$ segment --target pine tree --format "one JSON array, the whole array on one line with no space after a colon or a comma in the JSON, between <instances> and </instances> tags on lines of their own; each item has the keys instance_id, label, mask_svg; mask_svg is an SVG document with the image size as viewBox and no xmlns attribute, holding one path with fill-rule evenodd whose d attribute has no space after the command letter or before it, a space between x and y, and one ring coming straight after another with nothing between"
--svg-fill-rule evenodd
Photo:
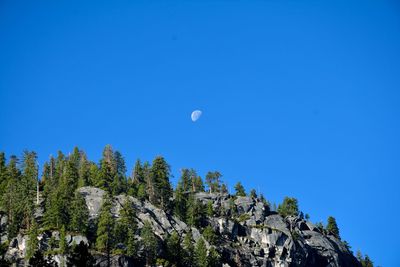
<instances>
[{"instance_id":1,"label":"pine tree","mask_svg":"<svg viewBox=\"0 0 400 267\"><path fill-rule=\"evenodd\" d=\"M79 166L78 170L79 178L77 188L78 188L91 185L90 178L90 170L91 164L88 160L86 155L82 150L81 152Z\"/></svg>"},{"instance_id":2,"label":"pine tree","mask_svg":"<svg viewBox=\"0 0 400 267\"><path fill-rule=\"evenodd\" d=\"M190 195L187 204L187 209L186 222L191 226L199 227L203 224L205 216L205 208L203 204L202 204L200 200L196 200L193 195Z\"/></svg>"},{"instance_id":3,"label":"pine tree","mask_svg":"<svg viewBox=\"0 0 400 267\"><path fill-rule=\"evenodd\" d=\"M192 182L190 179L189 175L189 170L184 168L181 172L181 177L179 181L175 191L174 206L174 212L180 219L185 220L186 216L187 208L187 197L190 192L192 188Z\"/></svg>"},{"instance_id":4,"label":"pine tree","mask_svg":"<svg viewBox=\"0 0 400 267\"><path fill-rule=\"evenodd\" d=\"M189 231L186 235L183 242L184 253L183 258L183 266L189 266L187 267L195 266L194 263L194 247L192 241L192 233L190 229Z\"/></svg>"},{"instance_id":5,"label":"pine tree","mask_svg":"<svg viewBox=\"0 0 400 267\"><path fill-rule=\"evenodd\" d=\"M39 244L38 237L38 228L37 224L33 219L32 221L29 233L29 238L27 243L26 254L26 259L28 259L32 258L35 253L38 249Z\"/></svg>"},{"instance_id":6,"label":"pine tree","mask_svg":"<svg viewBox=\"0 0 400 267\"><path fill-rule=\"evenodd\" d=\"M112 202L108 194L106 194L103 199L103 203L100 211L98 225L97 230L96 249L99 251L107 254L107 265L110 266L110 254L113 247L113 243L114 221L111 214Z\"/></svg>"},{"instance_id":7,"label":"pine tree","mask_svg":"<svg viewBox=\"0 0 400 267\"><path fill-rule=\"evenodd\" d=\"M28 263L30 267L54 267L58 266L56 262L52 259L51 255L47 256L47 259L45 259L41 250L37 250L34 254L33 257L30 258Z\"/></svg>"},{"instance_id":8,"label":"pine tree","mask_svg":"<svg viewBox=\"0 0 400 267\"><path fill-rule=\"evenodd\" d=\"M255 189L252 189L250 192L250 197L254 199L258 198L257 197L257 194Z\"/></svg>"},{"instance_id":9,"label":"pine tree","mask_svg":"<svg viewBox=\"0 0 400 267\"><path fill-rule=\"evenodd\" d=\"M201 237L197 242L195 252L195 262L197 267L206 267L208 266L207 255L207 249L204 241Z\"/></svg>"},{"instance_id":10,"label":"pine tree","mask_svg":"<svg viewBox=\"0 0 400 267\"><path fill-rule=\"evenodd\" d=\"M74 198L71 203L71 217L70 230L73 231L84 234L86 234L88 227L89 217L89 213L85 200L81 194L77 191L76 190L74 197Z\"/></svg>"},{"instance_id":11,"label":"pine tree","mask_svg":"<svg viewBox=\"0 0 400 267\"><path fill-rule=\"evenodd\" d=\"M197 177L193 179L194 187L194 192L204 192L204 186L202 178L199 176L197 176Z\"/></svg>"},{"instance_id":12,"label":"pine tree","mask_svg":"<svg viewBox=\"0 0 400 267\"><path fill-rule=\"evenodd\" d=\"M202 234L204 237L210 244L215 245L217 242L217 236L214 230L211 226L206 226L204 229Z\"/></svg>"},{"instance_id":13,"label":"pine tree","mask_svg":"<svg viewBox=\"0 0 400 267\"><path fill-rule=\"evenodd\" d=\"M207 216L209 217L213 217L215 212L214 213L213 202L211 200L207 202Z\"/></svg>"},{"instance_id":14,"label":"pine tree","mask_svg":"<svg viewBox=\"0 0 400 267\"><path fill-rule=\"evenodd\" d=\"M101 160L100 161L100 166L99 175L96 186L101 188L105 190L111 194L116 190L112 187L116 187L115 180L116 179L118 179L117 174L117 165L112 147L108 145L104 148L103 152L103 156Z\"/></svg>"},{"instance_id":15,"label":"pine tree","mask_svg":"<svg viewBox=\"0 0 400 267\"><path fill-rule=\"evenodd\" d=\"M149 201L154 204L157 202L156 193L156 183L152 174L151 173L151 167L149 163L149 162L146 161L143 165L143 173L145 180L145 185L146 183L145 190L146 194Z\"/></svg>"},{"instance_id":16,"label":"pine tree","mask_svg":"<svg viewBox=\"0 0 400 267\"><path fill-rule=\"evenodd\" d=\"M206 176L206 182L208 186L209 190L210 193L217 192L221 191L220 190L220 178L223 176L217 171L213 171L215 172L208 172Z\"/></svg>"},{"instance_id":17,"label":"pine tree","mask_svg":"<svg viewBox=\"0 0 400 267\"><path fill-rule=\"evenodd\" d=\"M115 232L114 236L115 236L116 243L120 243L127 244L128 240L128 234L129 230L135 231L137 227L135 217L135 213L133 201L128 197L127 196L120 210L120 218L115 224Z\"/></svg>"},{"instance_id":18,"label":"pine tree","mask_svg":"<svg viewBox=\"0 0 400 267\"><path fill-rule=\"evenodd\" d=\"M8 183L8 175L7 170L5 153L4 152L0 152L0 196L4 196L6 192ZM0 208L4 206L3 203L3 199L0 199Z\"/></svg>"},{"instance_id":19,"label":"pine tree","mask_svg":"<svg viewBox=\"0 0 400 267\"><path fill-rule=\"evenodd\" d=\"M297 216L299 213L298 203L297 199L288 197L285 197L283 203L278 206L277 212L283 216L283 217L290 216Z\"/></svg>"},{"instance_id":20,"label":"pine tree","mask_svg":"<svg viewBox=\"0 0 400 267\"><path fill-rule=\"evenodd\" d=\"M227 185L228 184L224 183L221 185L220 192L223 194L228 194L229 193L228 190Z\"/></svg>"},{"instance_id":21,"label":"pine tree","mask_svg":"<svg viewBox=\"0 0 400 267\"><path fill-rule=\"evenodd\" d=\"M21 210L19 200L20 202L21 195L19 192L19 184L21 177L21 173L17 166L18 164L18 158L15 156L11 156L9 162L7 166L7 173L8 177L7 185L5 193L2 197L3 208L4 208L7 214L8 218L8 223L7 230L9 239L10 239L16 236L20 228L23 214Z\"/></svg>"},{"instance_id":22,"label":"pine tree","mask_svg":"<svg viewBox=\"0 0 400 267\"><path fill-rule=\"evenodd\" d=\"M234 188L235 188L236 193L235 195L239 197L245 197L246 195L245 190L243 186L239 181L235 186Z\"/></svg>"},{"instance_id":23,"label":"pine tree","mask_svg":"<svg viewBox=\"0 0 400 267\"><path fill-rule=\"evenodd\" d=\"M208 266L211 267L220 267L221 265L221 257L217 250L213 247L212 246L209 250L208 261Z\"/></svg>"},{"instance_id":24,"label":"pine tree","mask_svg":"<svg viewBox=\"0 0 400 267\"><path fill-rule=\"evenodd\" d=\"M170 207L170 199L172 196L172 188L169 180L170 172L170 168L164 158L159 156L154 159L151 169L151 174L152 180L154 184L155 192L157 197L154 199L155 201L153 204L160 207L165 210L168 210Z\"/></svg>"},{"instance_id":25,"label":"pine tree","mask_svg":"<svg viewBox=\"0 0 400 267\"><path fill-rule=\"evenodd\" d=\"M22 168L23 170L21 179L18 185L19 204L23 215L22 224L25 228L30 229L30 223L33 219L34 209L34 205L36 197L36 188L38 176L37 160L37 156L35 152L24 151L23 158Z\"/></svg>"},{"instance_id":26,"label":"pine tree","mask_svg":"<svg viewBox=\"0 0 400 267\"><path fill-rule=\"evenodd\" d=\"M116 166L116 174L113 181L112 186L113 195L117 195L123 192L126 192L126 168L125 161L122 155L119 151L115 151L114 156L114 158Z\"/></svg>"},{"instance_id":27,"label":"pine tree","mask_svg":"<svg viewBox=\"0 0 400 267\"><path fill-rule=\"evenodd\" d=\"M135 239L135 235L134 230L130 228L129 230L128 228L127 246L126 252L127 256L132 257L136 256L137 252L137 243Z\"/></svg>"},{"instance_id":28,"label":"pine tree","mask_svg":"<svg viewBox=\"0 0 400 267\"><path fill-rule=\"evenodd\" d=\"M66 230L64 224L61 228L60 234L59 249L60 254L64 255L65 254L67 253L68 247L67 241L66 238Z\"/></svg>"},{"instance_id":29,"label":"pine tree","mask_svg":"<svg viewBox=\"0 0 400 267\"><path fill-rule=\"evenodd\" d=\"M95 262L95 261L91 254L90 254L87 244L86 246L82 240L78 245L74 247L67 258L67 267L76 267L74 266L90 267L94 266Z\"/></svg>"},{"instance_id":30,"label":"pine tree","mask_svg":"<svg viewBox=\"0 0 400 267\"><path fill-rule=\"evenodd\" d=\"M338 225L337 225L335 217L329 216L327 222L326 230L331 233L338 238L340 238Z\"/></svg>"},{"instance_id":31,"label":"pine tree","mask_svg":"<svg viewBox=\"0 0 400 267\"><path fill-rule=\"evenodd\" d=\"M154 234L153 230L149 221L146 221L141 231L141 235L143 247L144 252L147 266L152 266L156 258L157 254L157 240Z\"/></svg>"},{"instance_id":32,"label":"pine tree","mask_svg":"<svg viewBox=\"0 0 400 267\"><path fill-rule=\"evenodd\" d=\"M174 232L166 238L166 257L169 262L176 266L181 266L182 257L181 255L181 251L182 249L180 244L181 242L180 238L177 232L175 230Z\"/></svg>"}]
</instances>

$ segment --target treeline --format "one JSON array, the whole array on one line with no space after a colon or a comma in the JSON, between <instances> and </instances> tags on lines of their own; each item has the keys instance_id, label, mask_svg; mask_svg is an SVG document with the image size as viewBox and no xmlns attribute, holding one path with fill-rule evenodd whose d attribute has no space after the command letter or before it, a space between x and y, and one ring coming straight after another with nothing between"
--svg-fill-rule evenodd
<instances>
[{"instance_id":1,"label":"treeline","mask_svg":"<svg viewBox=\"0 0 400 267\"><path fill-rule=\"evenodd\" d=\"M59 151L56 157L51 157L43 166L40 181L36 152L25 151L20 159L11 155L7 161L4 153L0 153L0 211L8 216L7 231L9 241L21 232L30 236L27 246L27 260L42 262L37 239L39 231L55 230L60 232L60 240L50 240L50 249L56 253L72 255L71 262L82 260L76 249L83 251L79 243L72 249L66 243L67 232L85 235L93 246L89 249L104 253L109 261L111 254L124 254L134 258L138 253L139 245L135 236L140 235L145 258L136 260L145 260L149 266L156 261L158 241L148 222L139 231L136 223L134 206L129 197L123 204L118 221L111 215L112 197L121 194L134 197L142 201L146 200L170 214L178 217L184 222L201 230L202 234L211 245L218 246L222 242L207 223L207 217L218 216L225 216L237 219L234 198L248 196L259 199L266 205L271 206L262 194L258 195L253 188L248 195L240 181L234 187L235 191L230 201L230 207L226 210L222 207L218 210L213 209L211 201L205 205L194 197L196 193L203 192L228 194L228 186L222 182L222 174L217 171L209 171L203 180L194 169L183 169L175 191L170 182L171 172L170 167L163 157L158 156L151 163L136 161L131 175L126 176L127 170L124 158L119 151L115 151L108 144L104 149L99 164L89 160L84 152L76 147L68 156ZM187 234L184 239L176 233L166 237L163 243L165 254L159 261L158 265L195 266L219 266L220 256L213 246L208 249L201 238L194 247L191 233ZM98 219L93 225L89 224L89 213L84 199L77 189L86 186L94 186L107 191ZM309 214L304 215L299 209L297 198L286 197L278 207L274 204L271 209L284 216L299 216L309 221ZM326 227L321 223L317 224L322 233L331 234L340 239L339 230L335 218L329 217ZM39 207L45 207L41 215L35 214ZM90 256L83 261L91 262Z\"/></svg>"}]
</instances>

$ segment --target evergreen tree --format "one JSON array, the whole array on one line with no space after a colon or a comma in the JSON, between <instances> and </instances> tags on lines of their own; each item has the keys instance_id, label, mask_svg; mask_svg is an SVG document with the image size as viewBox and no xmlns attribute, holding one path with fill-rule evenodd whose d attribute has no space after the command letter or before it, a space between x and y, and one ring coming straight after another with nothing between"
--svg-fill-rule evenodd
<instances>
[{"instance_id":1,"label":"evergreen tree","mask_svg":"<svg viewBox=\"0 0 400 267\"><path fill-rule=\"evenodd\" d=\"M250 197L254 199L258 198L257 197L257 194L255 189L252 189L250 192Z\"/></svg>"},{"instance_id":2,"label":"evergreen tree","mask_svg":"<svg viewBox=\"0 0 400 267\"><path fill-rule=\"evenodd\" d=\"M137 243L135 239L135 234L134 230L130 228L131 229L128 229L127 247L126 252L127 256L132 257L136 256L137 254Z\"/></svg>"},{"instance_id":3,"label":"evergreen tree","mask_svg":"<svg viewBox=\"0 0 400 267\"><path fill-rule=\"evenodd\" d=\"M114 156L114 158L116 166L116 175L115 175L113 180L112 187L113 195L117 195L123 192L126 192L126 177L125 175L126 171L126 167L124 159L122 155L119 151L115 151Z\"/></svg>"},{"instance_id":4,"label":"evergreen tree","mask_svg":"<svg viewBox=\"0 0 400 267\"><path fill-rule=\"evenodd\" d=\"M151 174L152 180L154 184L155 192L157 197L154 199L155 201L153 204L160 207L165 210L168 210L170 207L170 199L172 196L172 188L169 180L170 172L170 168L164 158L159 156L154 159L151 169Z\"/></svg>"},{"instance_id":5,"label":"evergreen tree","mask_svg":"<svg viewBox=\"0 0 400 267\"><path fill-rule=\"evenodd\" d=\"M183 242L184 253L183 258L183 266L187 266L190 267L195 266L194 263L194 247L192 241L192 233L190 229L189 231L186 235Z\"/></svg>"},{"instance_id":6,"label":"evergreen tree","mask_svg":"<svg viewBox=\"0 0 400 267\"><path fill-rule=\"evenodd\" d=\"M156 258L157 254L157 240L155 236L151 225L149 221L146 221L141 231L141 235L144 253L145 255L146 265L148 266L152 266Z\"/></svg>"},{"instance_id":7,"label":"evergreen tree","mask_svg":"<svg viewBox=\"0 0 400 267\"><path fill-rule=\"evenodd\" d=\"M182 257L181 252L182 249L180 244L181 242L180 238L177 232L175 230L174 232L166 238L166 257L169 262L176 266L181 266Z\"/></svg>"},{"instance_id":8,"label":"evergreen tree","mask_svg":"<svg viewBox=\"0 0 400 267\"><path fill-rule=\"evenodd\" d=\"M217 250L213 247L212 246L209 250L208 261L208 266L211 267L220 267L221 265L221 257Z\"/></svg>"},{"instance_id":9,"label":"evergreen tree","mask_svg":"<svg viewBox=\"0 0 400 267\"><path fill-rule=\"evenodd\" d=\"M207 202L207 215L208 217L212 217L214 216L214 212L213 203L211 200Z\"/></svg>"},{"instance_id":10,"label":"evergreen tree","mask_svg":"<svg viewBox=\"0 0 400 267\"><path fill-rule=\"evenodd\" d=\"M194 187L194 192L204 192L204 186L202 178L199 176L198 176L193 179Z\"/></svg>"},{"instance_id":11,"label":"evergreen tree","mask_svg":"<svg viewBox=\"0 0 400 267\"><path fill-rule=\"evenodd\" d=\"M6 193L8 182L8 175L7 170L5 153L4 152L0 152L0 196L4 196ZM3 199L0 199L0 208L2 208L4 207L3 203Z\"/></svg>"},{"instance_id":12,"label":"evergreen tree","mask_svg":"<svg viewBox=\"0 0 400 267\"><path fill-rule=\"evenodd\" d=\"M41 250L37 250L34 254L33 257L30 258L28 263L30 267L54 267L58 266L56 262L52 259L51 255L47 256L47 259L45 259Z\"/></svg>"},{"instance_id":13,"label":"evergreen tree","mask_svg":"<svg viewBox=\"0 0 400 267\"><path fill-rule=\"evenodd\" d=\"M206 226L208 227L205 227L202 234L204 237L210 244L215 245L217 242L217 236L214 230L211 226Z\"/></svg>"},{"instance_id":14,"label":"evergreen tree","mask_svg":"<svg viewBox=\"0 0 400 267\"><path fill-rule=\"evenodd\" d=\"M18 196L19 203L22 213L22 224L25 228L30 229L30 223L33 219L34 211L34 205L36 197L36 190L38 175L37 160L37 156L35 152L24 151L23 158L22 168L23 170L21 179L18 185Z\"/></svg>"},{"instance_id":15,"label":"evergreen tree","mask_svg":"<svg viewBox=\"0 0 400 267\"><path fill-rule=\"evenodd\" d=\"M187 204L187 213L186 222L191 226L199 227L203 224L205 216L205 208L203 204L202 204L200 200L196 200L193 195L190 195Z\"/></svg>"},{"instance_id":16,"label":"evergreen tree","mask_svg":"<svg viewBox=\"0 0 400 267\"><path fill-rule=\"evenodd\" d=\"M207 249L204 241L201 237L197 242L195 252L195 262L197 267L206 267L208 266L207 255Z\"/></svg>"},{"instance_id":17,"label":"evergreen tree","mask_svg":"<svg viewBox=\"0 0 400 267\"><path fill-rule=\"evenodd\" d=\"M35 253L38 249L39 244L38 237L38 228L37 224L33 219L30 227L29 236L27 244L26 253L26 259L28 259L32 258Z\"/></svg>"},{"instance_id":18,"label":"evergreen tree","mask_svg":"<svg viewBox=\"0 0 400 267\"><path fill-rule=\"evenodd\" d=\"M234 189L235 187L236 194L234 195L241 197L245 197L246 195L245 190L243 186L239 181L235 186Z\"/></svg>"},{"instance_id":19,"label":"evergreen tree","mask_svg":"<svg viewBox=\"0 0 400 267\"><path fill-rule=\"evenodd\" d=\"M86 155L82 150L81 152L79 165L78 174L79 174L79 178L77 188L78 188L91 185L90 172L91 164L88 160Z\"/></svg>"},{"instance_id":20,"label":"evergreen tree","mask_svg":"<svg viewBox=\"0 0 400 267\"><path fill-rule=\"evenodd\" d=\"M60 234L59 249L60 254L64 255L65 254L66 254L68 250L68 246L66 238L66 230L64 224L61 228Z\"/></svg>"},{"instance_id":21,"label":"evergreen tree","mask_svg":"<svg viewBox=\"0 0 400 267\"><path fill-rule=\"evenodd\" d=\"M174 213L181 219L185 221L186 217L187 207L187 200L188 196L191 192L192 188L192 181L190 177L190 173L188 169L182 169L181 172L181 176L176 188L174 201L175 201L174 209Z\"/></svg>"},{"instance_id":22,"label":"evergreen tree","mask_svg":"<svg viewBox=\"0 0 400 267\"><path fill-rule=\"evenodd\" d=\"M156 193L156 183L154 179L154 177L151 173L151 167L149 163L149 162L146 161L143 165L143 173L145 180L146 188L145 186L147 198L150 202L154 204L157 202Z\"/></svg>"},{"instance_id":23,"label":"evergreen tree","mask_svg":"<svg viewBox=\"0 0 400 267\"><path fill-rule=\"evenodd\" d=\"M110 266L110 257L111 251L113 247L113 243L114 221L111 214L112 202L108 194L107 193L104 197L102 206L100 211L98 225L97 229L96 248L99 251L107 254L107 265Z\"/></svg>"},{"instance_id":24,"label":"evergreen tree","mask_svg":"<svg viewBox=\"0 0 400 267\"><path fill-rule=\"evenodd\" d=\"M101 188L105 190L111 194L115 191L114 187L118 185L114 183L117 178L118 180L117 173L117 164L112 147L108 145L104 148L103 152L103 156L101 160L100 161L100 166L99 175L96 186Z\"/></svg>"},{"instance_id":25,"label":"evergreen tree","mask_svg":"<svg viewBox=\"0 0 400 267\"><path fill-rule=\"evenodd\" d=\"M220 178L223 176L217 171L213 171L215 172L208 172L206 176L206 182L208 186L209 190L210 193L217 192L221 191L220 190Z\"/></svg>"},{"instance_id":26,"label":"evergreen tree","mask_svg":"<svg viewBox=\"0 0 400 267\"><path fill-rule=\"evenodd\" d=\"M7 227L8 237L10 239L16 236L21 225L22 217L23 216L19 201L22 196L19 192L19 184L21 177L21 173L17 166L18 162L18 158L15 156L11 156L9 162L7 166L7 173L8 177L7 185L5 193L2 197L2 204L5 211L8 217L8 223Z\"/></svg>"},{"instance_id":27,"label":"evergreen tree","mask_svg":"<svg viewBox=\"0 0 400 267\"><path fill-rule=\"evenodd\" d=\"M289 216L297 216L299 213L298 203L297 199L288 197L285 197L283 203L279 205L277 210L279 214L280 214L284 217Z\"/></svg>"},{"instance_id":28,"label":"evergreen tree","mask_svg":"<svg viewBox=\"0 0 400 267\"><path fill-rule=\"evenodd\" d=\"M89 213L85 200L81 194L77 191L76 190L74 197L74 198L71 203L71 217L70 230L76 232L84 234L86 234L88 227L89 217Z\"/></svg>"},{"instance_id":29,"label":"evergreen tree","mask_svg":"<svg viewBox=\"0 0 400 267\"><path fill-rule=\"evenodd\" d=\"M142 187L144 186L145 182L144 176L143 169L141 162L139 159L137 159L132 173L131 178L128 184L129 189L128 190L128 194L135 197L139 197L138 196L139 185L142 185Z\"/></svg>"},{"instance_id":30,"label":"evergreen tree","mask_svg":"<svg viewBox=\"0 0 400 267\"><path fill-rule=\"evenodd\" d=\"M372 267L374 266L372 261L369 257L368 255L363 256L359 250L358 249L356 256L356 257L361 264L362 267Z\"/></svg>"},{"instance_id":31,"label":"evergreen tree","mask_svg":"<svg viewBox=\"0 0 400 267\"><path fill-rule=\"evenodd\" d=\"M74 247L70 253L67 258L67 267L90 267L94 266L95 262L94 258L92 256L89 251L88 247L82 240L78 245Z\"/></svg>"},{"instance_id":32,"label":"evergreen tree","mask_svg":"<svg viewBox=\"0 0 400 267\"><path fill-rule=\"evenodd\" d=\"M116 243L120 243L127 244L128 242L128 234L129 230L135 231L137 227L135 217L135 213L133 201L128 197L127 196L120 210L120 219L116 222L115 227L115 232L114 236L115 236Z\"/></svg>"},{"instance_id":33,"label":"evergreen tree","mask_svg":"<svg viewBox=\"0 0 400 267\"><path fill-rule=\"evenodd\" d=\"M338 238L340 238L338 225L337 225L335 217L329 216L327 222L326 230L331 233Z\"/></svg>"},{"instance_id":34,"label":"evergreen tree","mask_svg":"<svg viewBox=\"0 0 400 267\"><path fill-rule=\"evenodd\" d=\"M227 185L228 184L224 183L221 185L221 189L220 190L222 194L228 194L229 193L228 190Z\"/></svg>"}]
</instances>

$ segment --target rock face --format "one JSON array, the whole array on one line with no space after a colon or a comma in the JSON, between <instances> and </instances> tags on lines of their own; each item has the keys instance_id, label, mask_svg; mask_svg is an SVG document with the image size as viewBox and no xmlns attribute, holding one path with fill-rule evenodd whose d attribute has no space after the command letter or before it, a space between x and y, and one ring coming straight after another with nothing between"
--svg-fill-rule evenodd
<instances>
[{"instance_id":1,"label":"rock face","mask_svg":"<svg viewBox=\"0 0 400 267\"><path fill-rule=\"evenodd\" d=\"M283 218L274 212L270 211L269 207L258 199L247 197L240 197L234 198L228 195L203 193L196 193L195 198L204 204L211 203L214 211L217 215L207 218L207 222L223 241L215 247L220 254L224 266L277 266L281 267L292 266L362 266L343 243L334 236L322 234L319 229L309 222L299 217L293 217ZM149 221L160 243L170 233L175 231L183 237L191 229L195 241L202 237L200 229L191 228L176 217L169 214L146 201L142 202L134 198L130 197L135 207L139 231L145 221ZM95 221L99 214L104 194L103 190L92 187L83 187L78 190L85 199L90 215L90 220ZM23 259L25 252L26 236L19 236L10 242L6 257L19 265L23 264ZM113 198L112 215L118 219L121 206L128 196L121 195ZM133 263L129 257L118 255L111 259L112 266L133 266ZM59 238L58 232L44 232L39 236L41 248L45 248L48 244L50 237ZM68 244L83 242L90 245L90 242L85 236L67 235ZM105 266L102 255L94 255L98 266ZM60 256L56 255L56 260L60 261ZM207 247L211 246L206 241ZM137 253L141 253L140 247ZM139 232L137 237L140 241ZM161 254L162 245L159 250Z\"/></svg>"}]
</instances>

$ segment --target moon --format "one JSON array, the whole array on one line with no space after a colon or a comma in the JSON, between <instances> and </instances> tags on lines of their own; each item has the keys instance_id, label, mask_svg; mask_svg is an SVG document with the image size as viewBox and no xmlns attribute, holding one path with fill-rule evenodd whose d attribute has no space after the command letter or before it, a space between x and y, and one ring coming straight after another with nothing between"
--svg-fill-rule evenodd
<instances>
[{"instance_id":1,"label":"moon","mask_svg":"<svg viewBox=\"0 0 400 267\"><path fill-rule=\"evenodd\" d=\"M202 113L202 111L198 110L196 110L191 113L191 118L193 122L195 122L201 117Z\"/></svg>"}]
</instances>

